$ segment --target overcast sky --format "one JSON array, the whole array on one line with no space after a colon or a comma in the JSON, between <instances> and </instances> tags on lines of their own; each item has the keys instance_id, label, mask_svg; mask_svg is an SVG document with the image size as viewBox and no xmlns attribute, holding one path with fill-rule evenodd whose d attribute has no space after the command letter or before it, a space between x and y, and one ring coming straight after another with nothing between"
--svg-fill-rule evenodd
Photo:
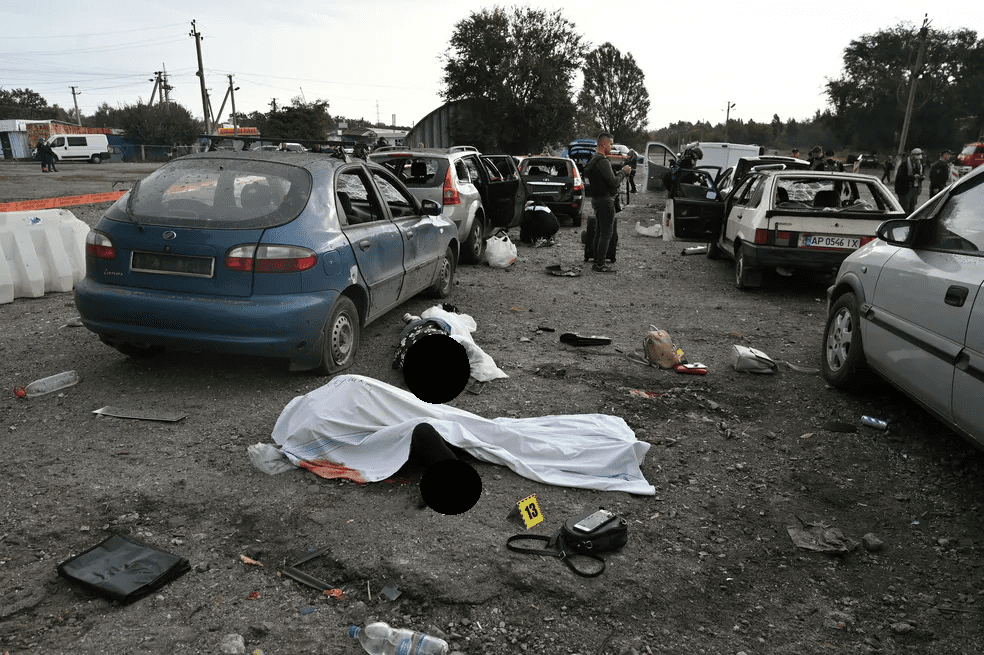
<instances>
[{"instance_id":1,"label":"overcast sky","mask_svg":"<svg viewBox=\"0 0 984 655\"><path fill-rule=\"evenodd\" d=\"M155 70L168 70L172 98L200 118L203 114L194 41L189 35L193 18L201 35L204 66L213 109L217 113L233 74L237 111L267 111L272 98L281 106L296 96L329 100L331 115L385 122L411 126L439 106L443 60L455 23L494 3L471 0L408 2L393 0L320 0L212 2L180 0L5 1L0 6L0 88L31 88L64 108L73 108L71 85L79 91L78 102L83 115L92 114L102 101L114 106L150 99ZM703 2L545 0L520 4L560 11L594 47L608 41L624 53L632 53L643 72L651 100L648 128L657 129L679 120L723 122L728 101L735 104L730 117L769 123L773 117L804 119L825 108L824 82L841 75L844 48L854 39L906 21L918 27L927 11L934 29L970 28L984 36L984 14L978 1L950 0L938 4L905 0L878 2L859 0ZM231 111L228 103L221 120Z\"/></svg>"}]
</instances>

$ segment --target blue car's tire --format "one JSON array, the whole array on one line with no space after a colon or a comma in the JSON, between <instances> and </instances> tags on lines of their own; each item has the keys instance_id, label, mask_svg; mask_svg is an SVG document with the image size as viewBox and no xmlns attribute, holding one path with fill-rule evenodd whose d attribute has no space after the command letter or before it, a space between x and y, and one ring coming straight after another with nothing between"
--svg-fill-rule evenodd
<instances>
[{"instance_id":1,"label":"blue car's tire","mask_svg":"<svg viewBox=\"0 0 984 655\"><path fill-rule=\"evenodd\" d=\"M358 311L354 303L346 296L341 296L337 300L325 325L322 337L322 361L317 368L318 372L326 374L335 374L350 367L354 362L359 347L360 331L360 321Z\"/></svg>"}]
</instances>

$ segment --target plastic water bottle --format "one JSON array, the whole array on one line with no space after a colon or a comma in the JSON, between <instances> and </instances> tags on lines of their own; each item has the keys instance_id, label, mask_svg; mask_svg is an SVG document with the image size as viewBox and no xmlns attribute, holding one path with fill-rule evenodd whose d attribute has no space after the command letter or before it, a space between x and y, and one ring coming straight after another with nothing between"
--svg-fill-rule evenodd
<instances>
[{"instance_id":1,"label":"plastic water bottle","mask_svg":"<svg viewBox=\"0 0 984 655\"><path fill-rule=\"evenodd\" d=\"M25 388L26 396L32 398L54 392L77 384L79 380L78 374L74 370L61 373L34 381Z\"/></svg>"},{"instance_id":2,"label":"plastic water bottle","mask_svg":"<svg viewBox=\"0 0 984 655\"><path fill-rule=\"evenodd\" d=\"M363 630L354 625L349 627L349 636L359 641L365 651L371 655L447 655L450 646L444 640L415 631L407 629L394 629L384 622L369 623Z\"/></svg>"}]
</instances>

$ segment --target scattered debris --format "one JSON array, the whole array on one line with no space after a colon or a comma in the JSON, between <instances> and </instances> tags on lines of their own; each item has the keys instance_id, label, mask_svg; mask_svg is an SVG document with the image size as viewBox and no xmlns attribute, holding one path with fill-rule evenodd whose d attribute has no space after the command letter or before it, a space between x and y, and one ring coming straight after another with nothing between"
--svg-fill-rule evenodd
<instances>
[{"instance_id":1,"label":"scattered debris","mask_svg":"<svg viewBox=\"0 0 984 655\"><path fill-rule=\"evenodd\" d=\"M884 543L872 533L867 533L862 538L863 547L870 552L876 552L881 551L884 547Z\"/></svg>"},{"instance_id":2,"label":"scattered debris","mask_svg":"<svg viewBox=\"0 0 984 655\"><path fill-rule=\"evenodd\" d=\"M640 222L637 222L635 226L635 233L642 236L653 237L662 237L662 225L658 222L657 222L650 226L643 227Z\"/></svg>"},{"instance_id":3,"label":"scattered debris","mask_svg":"<svg viewBox=\"0 0 984 655\"><path fill-rule=\"evenodd\" d=\"M577 277L581 276L581 268L576 266L563 266L559 264L556 264L545 267L548 273L555 276L566 277Z\"/></svg>"},{"instance_id":4,"label":"scattered debris","mask_svg":"<svg viewBox=\"0 0 984 655\"><path fill-rule=\"evenodd\" d=\"M807 523L795 515L791 515L786 522L786 528L788 533L796 546L802 549L835 554L845 554L857 548L857 543L846 537L839 528L830 528L821 523Z\"/></svg>"},{"instance_id":5,"label":"scattered debris","mask_svg":"<svg viewBox=\"0 0 984 655\"><path fill-rule=\"evenodd\" d=\"M703 246L698 246L685 248L681 251L681 255L686 256L691 255L706 254L708 250L707 245Z\"/></svg>"},{"instance_id":6,"label":"scattered debris","mask_svg":"<svg viewBox=\"0 0 984 655\"><path fill-rule=\"evenodd\" d=\"M175 412L143 411L145 410L124 409L110 406L107 406L93 411L94 414L123 418L167 422L177 422L187 417L187 413Z\"/></svg>"},{"instance_id":7,"label":"scattered debris","mask_svg":"<svg viewBox=\"0 0 984 655\"><path fill-rule=\"evenodd\" d=\"M113 535L88 550L57 565L58 574L94 592L122 603L128 603L162 587L190 570L191 566L187 559L154 547L128 535Z\"/></svg>"},{"instance_id":8,"label":"scattered debris","mask_svg":"<svg viewBox=\"0 0 984 655\"><path fill-rule=\"evenodd\" d=\"M393 582L388 582L384 587L380 593L384 597L391 602L396 600L402 593Z\"/></svg>"},{"instance_id":9,"label":"scattered debris","mask_svg":"<svg viewBox=\"0 0 984 655\"><path fill-rule=\"evenodd\" d=\"M822 425L822 429L829 431L843 433L854 433L858 430L853 424L831 420L832 421L827 421Z\"/></svg>"},{"instance_id":10,"label":"scattered debris","mask_svg":"<svg viewBox=\"0 0 984 655\"><path fill-rule=\"evenodd\" d=\"M777 368L776 363L766 354L759 350L739 345L733 345L731 359L733 365L736 371L757 373L764 374L770 374L775 372Z\"/></svg>"},{"instance_id":11,"label":"scattered debris","mask_svg":"<svg viewBox=\"0 0 984 655\"><path fill-rule=\"evenodd\" d=\"M245 555L240 555L240 558L243 563L249 565L263 566L264 565L260 562Z\"/></svg>"},{"instance_id":12,"label":"scattered debris","mask_svg":"<svg viewBox=\"0 0 984 655\"><path fill-rule=\"evenodd\" d=\"M580 335L568 332L560 335L560 341L569 345L578 346L610 345L612 341L611 337L596 335Z\"/></svg>"}]
</instances>

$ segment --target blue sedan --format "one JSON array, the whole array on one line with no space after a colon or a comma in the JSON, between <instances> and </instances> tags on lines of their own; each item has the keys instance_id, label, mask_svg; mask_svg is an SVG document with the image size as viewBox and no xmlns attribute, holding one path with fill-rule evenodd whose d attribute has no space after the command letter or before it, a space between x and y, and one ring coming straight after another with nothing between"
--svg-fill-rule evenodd
<instances>
[{"instance_id":1,"label":"blue sedan","mask_svg":"<svg viewBox=\"0 0 984 655\"><path fill-rule=\"evenodd\" d=\"M215 152L185 157L168 163L143 180L108 210L86 238L87 276L76 286L75 299L84 326L126 355L139 356L163 349L237 353L290 359L291 370L316 369L328 375L343 370L355 361L361 328L422 291L445 298L452 289L459 248L456 227L441 216L441 209L434 201L417 201L393 175L379 165L322 154Z\"/></svg>"}]
</instances>

